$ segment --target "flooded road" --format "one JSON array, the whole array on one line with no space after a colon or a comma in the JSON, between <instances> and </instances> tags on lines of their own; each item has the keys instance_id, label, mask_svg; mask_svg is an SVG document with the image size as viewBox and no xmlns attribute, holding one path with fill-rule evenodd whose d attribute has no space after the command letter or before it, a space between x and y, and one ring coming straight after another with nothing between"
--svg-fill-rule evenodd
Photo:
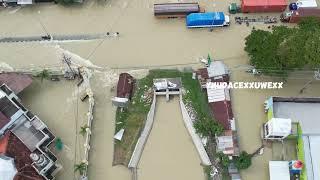
<instances>
[{"instance_id":1,"label":"flooded road","mask_svg":"<svg viewBox=\"0 0 320 180\"><path fill-rule=\"evenodd\" d=\"M154 125L143 152L138 169L138 176L139 180L151 180L149 179L158 180L169 179L200 180L204 180L205 178L202 166L200 165L201 161L187 130L184 125L179 103L179 97L175 96L170 102L166 102L165 97L158 97L157 99L155 119Z\"/></svg>"},{"instance_id":2,"label":"flooded road","mask_svg":"<svg viewBox=\"0 0 320 180\"><path fill-rule=\"evenodd\" d=\"M1 66L23 67L44 66L57 67L61 66L62 49L67 50L98 66L104 68L99 71L109 71L101 73L95 72L93 82L93 90L95 94L96 104L95 118L93 123L92 140L89 169L89 178L93 180L130 180L130 172L124 167L112 167L115 108L111 106L111 98L115 93L110 91L118 78L116 70L109 72L110 68L157 68L167 65L193 64L198 62L199 57L206 57L209 52L213 59L222 59L232 70L231 76L233 81L266 81L270 79L255 78L245 73L245 65L249 62L244 49L244 39L250 32L253 26L235 25L231 15L231 27L217 28L211 32L207 29L186 29L184 19L154 19L152 10L153 0L122 0L96 1L88 0L82 7L63 7L52 4L46 4L27 7L6 9L0 11L0 36L26 36L43 35L47 33L60 35L95 34L110 32L119 32L121 36L97 40L41 43L37 42L25 43L0 43L0 58ZM203 175L200 161L183 125L177 100L167 103L159 99L155 126L149 140L140 163L139 176L142 180L156 179L185 179L196 180L203 179ZM82 157L74 159L75 149L81 149L84 145L75 142L76 133L75 112L77 104L75 93L77 89L74 82L45 82L36 82L22 94L22 100L32 111L40 117L65 144L66 148L61 152L57 152L64 169L57 176L57 180L69 180L74 179L73 164ZM232 101L239 132L240 144L241 149L250 153L260 146L260 127L266 118L263 111L263 101L271 95L286 96L300 96L299 91L311 76L305 76L303 80L290 79L284 89L275 91L267 90L232 90ZM268 160L272 159L272 149L266 148L263 156L255 157L251 168L242 172L243 180L268 180ZM224 1L207 0L199 2L209 11L217 10L226 12L230 0ZM320 87L319 82L314 82L302 96L320 96L317 91ZM87 111L86 103L80 103L79 110L79 122ZM268 28L262 24L254 24L256 28ZM170 121L172 115L175 121ZM81 123L78 123L78 130Z\"/></svg>"}]
</instances>

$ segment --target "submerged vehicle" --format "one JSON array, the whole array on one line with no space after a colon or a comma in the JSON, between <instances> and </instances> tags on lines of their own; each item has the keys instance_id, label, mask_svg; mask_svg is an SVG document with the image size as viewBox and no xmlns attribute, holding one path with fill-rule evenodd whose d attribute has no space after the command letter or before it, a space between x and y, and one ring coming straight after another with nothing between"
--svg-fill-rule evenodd
<instances>
[{"instance_id":1,"label":"submerged vehicle","mask_svg":"<svg viewBox=\"0 0 320 180\"><path fill-rule=\"evenodd\" d=\"M193 28L218 27L229 26L230 24L230 19L228 15L226 15L222 12L209 12L205 13L193 13L187 16L186 20L186 24L188 28Z\"/></svg>"}]
</instances>

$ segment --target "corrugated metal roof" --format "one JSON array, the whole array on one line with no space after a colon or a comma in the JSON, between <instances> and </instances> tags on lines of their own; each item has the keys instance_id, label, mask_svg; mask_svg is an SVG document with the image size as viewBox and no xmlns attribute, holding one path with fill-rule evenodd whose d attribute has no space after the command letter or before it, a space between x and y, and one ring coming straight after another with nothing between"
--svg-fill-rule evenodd
<instances>
[{"instance_id":1,"label":"corrugated metal roof","mask_svg":"<svg viewBox=\"0 0 320 180\"><path fill-rule=\"evenodd\" d=\"M289 162L287 161L269 161L269 168L270 180L290 180L289 166Z\"/></svg>"},{"instance_id":2,"label":"corrugated metal roof","mask_svg":"<svg viewBox=\"0 0 320 180\"><path fill-rule=\"evenodd\" d=\"M243 1L241 2L247 6L263 6L278 5L287 5L287 1L285 0L241 0Z\"/></svg>"},{"instance_id":3,"label":"corrugated metal roof","mask_svg":"<svg viewBox=\"0 0 320 180\"><path fill-rule=\"evenodd\" d=\"M229 101L218 101L220 102L209 103L209 107L210 107L213 113L215 120L216 120L223 126L225 130L231 130L231 124L230 120L233 119L233 115L231 106L231 102Z\"/></svg>"},{"instance_id":4,"label":"corrugated metal roof","mask_svg":"<svg viewBox=\"0 0 320 180\"><path fill-rule=\"evenodd\" d=\"M211 79L211 77L220 76L224 75L229 74L229 71L226 65L221 61L215 61L211 62L211 63L207 69L208 73L208 75Z\"/></svg>"},{"instance_id":5,"label":"corrugated metal roof","mask_svg":"<svg viewBox=\"0 0 320 180\"><path fill-rule=\"evenodd\" d=\"M132 94L133 87L134 81L133 77L130 74L126 73L121 73L119 76L119 78L117 86L117 97L124 98L131 98Z\"/></svg>"},{"instance_id":6,"label":"corrugated metal roof","mask_svg":"<svg viewBox=\"0 0 320 180\"><path fill-rule=\"evenodd\" d=\"M165 3L161 4L154 4L154 12L155 14L168 13L186 12L195 13L200 11L199 4L197 3Z\"/></svg>"},{"instance_id":7,"label":"corrugated metal roof","mask_svg":"<svg viewBox=\"0 0 320 180\"><path fill-rule=\"evenodd\" d=\"M212 82L208 82L206 87L207 91L208 101L209 103L213 102L226 101L224 100L230 101L230 94L228 89L221 89L213 88L212 86Z\"/></svg>"}]
</instances>

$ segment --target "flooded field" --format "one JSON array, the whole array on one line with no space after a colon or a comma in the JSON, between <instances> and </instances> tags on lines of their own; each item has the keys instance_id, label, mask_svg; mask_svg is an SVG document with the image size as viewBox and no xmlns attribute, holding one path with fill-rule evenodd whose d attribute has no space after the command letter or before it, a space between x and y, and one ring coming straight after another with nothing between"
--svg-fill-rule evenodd
<instances>
[{"instance_id":1,"label":"flooded field","mask_svg":"<svg viewBox=\"0 0 320 180\"><path fill-rule=\"evenodd\" d=\"M158 97L157 99L155 121L151 132L142 155L138 169L138 176L139 180L151 180L149 179L157 180L168 179L201 180L205 179L204 173L199 156L189 135L187 130L184 125L179 103L179 97L175 96L170 102L166 102L165 97Z\"/></svg>"},{"instance_id":2,"label":"flooded field","mask_svg":"<svg viewBox=\"0 0 320 180\"><path fill-rule=\"evenodd\" d=\"M8 67L57 66L61 65L61 51L65 49L103 68L94 74L93 83L93 89L96 101L95 118L93 123L92 140L89 169L89 179L96 180L127 180L131 179L129 171L124 167L112 167L115 108L111 106L111 98L114 93L110 91L117 79L117 71L112 71L108 68L121 69L159 68L166 65L177 66L182 64L199 66L198 61L199 57L206 57L209 52L213 59L221 59L232 69L232 81L267 81L271 79L253 77L244 72L248 59L243 49L244 45L244 39L250 32L253 26L235 25L231 15L231 26L226 28L217 28L211 32L207 29L195 29L191 30L186 28L184 19L157 19L153 17L152 6L155 1L139 0L122 0L96 1L88 0L83 6L75 7L63 7L52 4L46 4L28 7L5 9L0 11L1 37L12 36L29 36L51 34L73 35L78 34L91 34L111 32L119 32L121 36L100 40L45 43L6 43L0 44L0 67ZM183 125L177 100L165 104L164 99L159 99L155 125L141 160L138 171L140 179L204 179L198 156ZM81 157L75 157L76 149L81 149L82 143L75 143L76 129L82 124L75 121L77 105L76 87L75 82L52 82L44 81L35 83L22 94L22 101L50 127L57 137L61 137L65 145L65 150L57 153L64 168L57 176L57 180L70 180L74 178L73 166ZM260 128L266 117L263 111L263 102L267 97L272 96L319 96L320 84L316 81L301 95L299 91L312 75L306 75L302 77L289 79L282 90L232 90L232 101L239 132L240 144L241 149L251 153L261 146L260 133ZM271 148L266 148L264 155L255 157L251 168L242 172L243 180L268 180L268 161L274 157ZM227 6L232 0L223 1L207 0L199 2L209 11L218 10L227 12ZM84 118L87 111L87 104L79 102L79 116ZM267 29L267 25L256 23L254 27Z\"/></svg>"}]
</instances>

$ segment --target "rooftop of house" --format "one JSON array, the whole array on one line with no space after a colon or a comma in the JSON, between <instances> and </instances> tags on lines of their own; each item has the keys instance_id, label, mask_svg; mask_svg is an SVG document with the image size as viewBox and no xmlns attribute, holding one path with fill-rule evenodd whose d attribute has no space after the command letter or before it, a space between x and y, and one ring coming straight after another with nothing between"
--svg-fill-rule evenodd
<instances>
[{"instance_id":1,"label":"rooftop of house","mask_svg":"<svg viewBox=\"0 0 320 180\"><path fill-rule=\"evenodd\" d=\"M230 101L221 101L217 102L209 103L209 106L212 111L215 120L216 120L223 126L225 130L231 130L232 128L232 124L231 120L233 119L233 115L231 103Z\"/></svg>"},{"instance_id":2,"label":"rooftop of house","mask_svg":"<svg viewBox=\"0 0 320 180\"><path fill-rule=\"evenodd\" d=\"M18 94L32 83L33 80L32 80L31 76L23 74L15 73L1 73L0 76L0 85L2 84L6 84L10 89L14 91L15 94Z\"/></svg>"},{"instance_id":3,"label":"rooftop of house","mask_svg":"<svg viewBox=\"0 0 320 180\"><path fill-rule=\"evenodd\" d=\"M273 116L277 118L287 118L292 119L293 122L299 122L301 126L304 135L320 135L320 121L315 117L320 117L320 98L291 98L273 97L273 106L272 104L273 112Z\"/></svg>"},{"instance_id":4,"label":"rooftop of house","mask_svg":"<svg viewBox=\"0 0 320 180\"><path fill-rule=\"evenodd\" d=\"M231 103L230 94L229 89L216 89L208 88L211 86L208 86L207 90L209 106L212 112L215 119L216 120L223 126L225 130L230 130L234 129L233 127L232 120L234 116L233 115ZM220 82L224 81L224 77L221 77L216 79L213 81Z\"/></svg>"},{"instance_id":5,"label":"rooftop of house","mask_svg":"<svg viewBox=\"0 0 320 180\"><path fill-rule=\"evenodd\" d=\"M18 172L15 177L14 180L26 180L27 178L35 180L43 180L44 178L38 174L34 168L32 167L32 163L33 163L29 156L31 152L15 135L10 132L7 132L5 136L0 139L0 154L3 154L9 157L15 158L14 159L16 168Z\"/></svg>"},{"instance_id":6,"label":"rooftop of house","mask_svg":"<svg viewBox=\"0 0 320 180\"><path fill-rule=\"evenodd\" d=\"M50 180L54 179L52 174L55 173L58 168L56 165L57 158L51 152L47 147L54 141L55 137L48 128L38 117L34 115L29 111L21 104L20 100L9 87L3 84L0 89L0 124L2 125L0 128L0 138L4 138L3 142L7 139L8 143L4 142L0 143L1 145L0 150L4 151L7 156L14 158L17 165L17 170L20 166L19 163L25 165L25 162L31 162L27 165L29 165L40 175L45 179ZM40 165L36 159L33 163L30 158L30 153L39 156L46 160L44 164L43 161ZM7 137L6 133L10 133L9 138ZM6 88L6 91L1 90Z\"/></svg>"},{"instance_id":7,"label":"rooftop of house","mask_svg":"<svg viewBox=\"0 0 320 180\"><path fill-rule=\"evenodd\" d=\"M224 154L231 155L239 155L239 150L236 137L234 133L232 130L225 130L222 135L217 137L217 149L218 151L222 151Z\"/></svg>"},{"instance_id":8,"label":"rooftop of house","mask_svg":"<svg viewBox=\"0 0 320 180\"><path fill-rule=\"evenodd\" d=\"M320 98L295 98L275 97L271 97L268 101L268 105L272 112L274 117L279 118L290 118L293 122L297 122L300 124L302 131L302 137L304 157L307 174L308 179L320 180L320 154L319 156L320 148L320 122L318 117L320 117Z\"/></svg>"}]
</instances>

